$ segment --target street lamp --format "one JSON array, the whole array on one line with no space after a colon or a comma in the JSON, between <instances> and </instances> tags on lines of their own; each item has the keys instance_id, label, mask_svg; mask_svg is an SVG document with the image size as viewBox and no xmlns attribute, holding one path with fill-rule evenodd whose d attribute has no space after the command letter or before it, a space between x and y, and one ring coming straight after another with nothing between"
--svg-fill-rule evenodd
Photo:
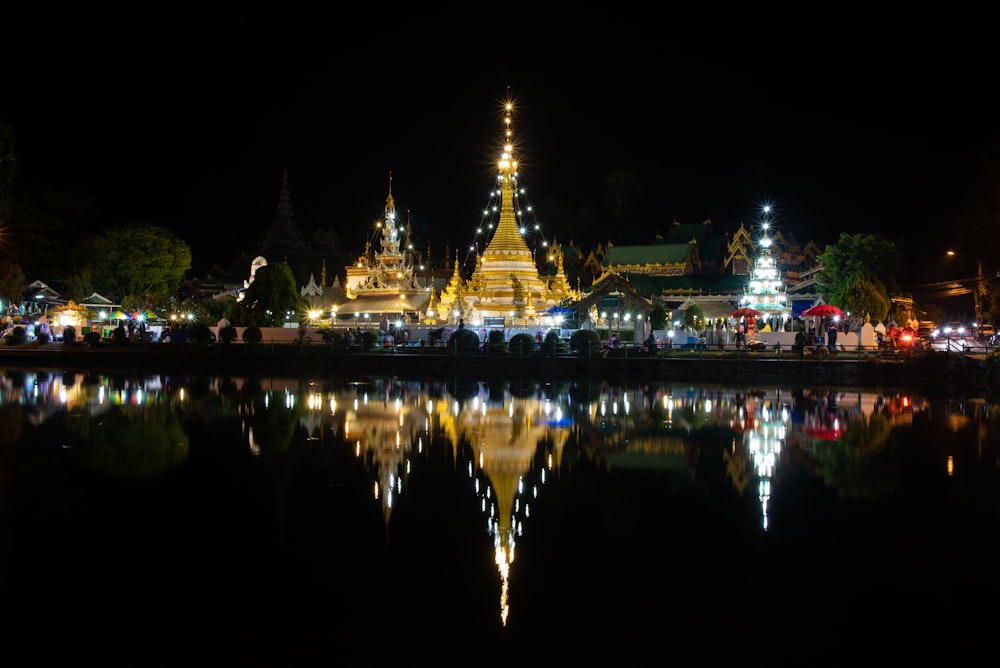
<instances>
[{"instance_id":1,"label":"street lamp","mask_svg":"<svg viewBox=\"0 0 1000 668\"><path fill-rule=\"evenodd\" d=\"M985 293L985 286L982 267L982 259L976 258L977 267L976 286L974 294L974 306L976 323L975 326L978 327L982 325L982 297ZM946 254L953 257L959 255L967 257L973 257L967 254L952 250L947 250Z\"/></svg>"}]
</instances>

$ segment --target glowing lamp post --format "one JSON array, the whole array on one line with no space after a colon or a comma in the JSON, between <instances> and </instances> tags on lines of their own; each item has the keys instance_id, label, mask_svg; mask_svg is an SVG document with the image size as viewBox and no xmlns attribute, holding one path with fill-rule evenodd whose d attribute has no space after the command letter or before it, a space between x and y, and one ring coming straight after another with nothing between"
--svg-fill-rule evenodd
<instances>
[{"instance_id":1,"label":"glowing lamp post","mask_svg":"<svg viewBox=\"0 0 1000 668\"><path fill-rule=\"evenodd\" d=\"M982 297L985 293L985 285L982 267L982 260L976 257L977 268L976 285L974 295L975 326L978 327L982 325ZM947 250L946 254L953 257L959 255L967 257L973 257L967 254L952 250Z\"/></svg>"}]
</instances>

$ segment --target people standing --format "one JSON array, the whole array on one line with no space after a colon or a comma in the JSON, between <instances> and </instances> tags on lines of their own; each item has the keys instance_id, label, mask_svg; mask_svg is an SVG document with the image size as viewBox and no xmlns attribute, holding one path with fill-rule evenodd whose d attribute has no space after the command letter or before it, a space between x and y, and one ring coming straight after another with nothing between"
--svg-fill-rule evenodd
<instances>
[{"instance_id":1,"label":"people standing","mask_svg":"<svg viewBox=\"0 0 1000 668\"><path fill-rule=\"evenodd\" d=\"M838 334L838 330L836 321L832 321L828 329L827 336L827 344L829 352L836 352L836 343Z\"/></svg>"}]
</instances>

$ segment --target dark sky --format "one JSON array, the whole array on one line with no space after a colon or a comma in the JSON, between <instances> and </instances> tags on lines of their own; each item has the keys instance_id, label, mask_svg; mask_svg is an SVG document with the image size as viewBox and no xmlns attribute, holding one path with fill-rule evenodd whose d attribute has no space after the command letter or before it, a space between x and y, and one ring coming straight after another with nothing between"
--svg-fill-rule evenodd
<instances>
[{"instance_id":1,"label":"dark sky","mask_svg":"<svg viewBox=\"0 0 1000 668\"><path fill-rule=\"evenodd\" d=\"M501 106L509 88L517 106L515 121L522 180L546 238L581 243L648 243L674 219L687 224L711 217L722 229L756 221L761 203L774 204L776 224L801 240L834 241L840 232L881 232L905 238L913 252L937 253L947 242L947 220L965 199L969 171L996 133L998 88L987 17L878 15L862 10L822 8L757 16L749 10L643 10L626 5L600 13L559 14L526 7L395 11L381 6L343 14L330 10L214 9L182 4L146 9L21 9L7 29L16 37L5 49L0 117L15 128L22 179L80 188L112 222L149 221L171 228L192 245L196 268L252 251L273 221L286 160L296 222L307 238L318 228L334 228L353 255L361 252L372 221L381 216L392 171L394 201L438 251L470 245L494 180L502 128ZM600 225L578 212L599 209L604 174L616 168L637 169L643 188L643 215L631 226Z\"/></svg>"}]
</instances>

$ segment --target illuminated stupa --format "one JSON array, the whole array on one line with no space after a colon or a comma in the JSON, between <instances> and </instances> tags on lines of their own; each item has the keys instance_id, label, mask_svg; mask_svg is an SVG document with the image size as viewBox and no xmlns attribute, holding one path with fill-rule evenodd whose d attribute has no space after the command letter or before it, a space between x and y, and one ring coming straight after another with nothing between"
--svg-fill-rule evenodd
<instances>
[{"instance_id":1,"label":"illuminated stupa","mask_svg":"<svg viewBox=\"0 0 1000 668\"><path fill-rule=\"evenodd\" d=\"M505 105L504 125L505 137L497 178L500 198L499 221L492 238L483 252L476 257L475 267L470 278L460 285L451 285L440 296L437 306L439 317L443 320L454 321L459 317L468 319L471 324L479 324L487 319L503 319L505 326L538 324L540 313L564 299L577 297L566 280L561 259L558 263L559 273L549 281L541 279L533 252L523 237L518 222L518 163L514 154L512 124L513 105L509 100ZM456 258L454 284L459 277L459 265Z\"/></svg>"}]
</instances>

